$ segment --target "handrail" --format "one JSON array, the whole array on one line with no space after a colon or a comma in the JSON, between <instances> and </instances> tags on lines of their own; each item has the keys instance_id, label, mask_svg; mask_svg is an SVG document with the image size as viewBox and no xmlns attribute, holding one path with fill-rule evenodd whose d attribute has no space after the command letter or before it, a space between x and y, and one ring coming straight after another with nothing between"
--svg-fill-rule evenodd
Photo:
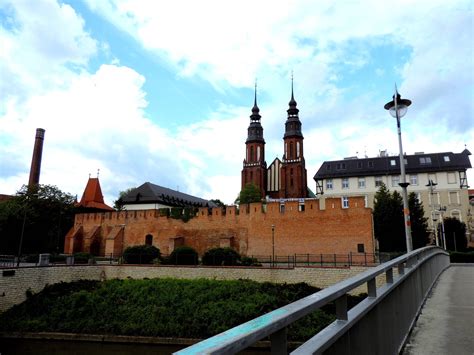
<instances>
[{"instance_id":1,"label":"handrail","mask_svg":"<svg viewBox=\"0 0 474 355\"><path fill-rule=\"evenodd\" d=\"M448 255L445 251L437 247L427 247L416 250L354 276L311 295L214 336L175 353L180 355L199 354L235 353L252 345L265 337L269 336L272 343L272 353L286 353L286 336L285 327L332 301L336 300L336 312L337 320L318 334L327 332L328 328L340 327L349 319L360 318L362 313L366 312L397 285L412 271L435 255L440 254ZM362 305L348 312L346 293L367 282L368 298L362 302ZM386 284L379 289L379 298L377 298L376 277L384 273L386 277ZM398 276L393 276L394 267L398 268ZM284 351L276 347L276 343L280 347L284 347ZM314 346L315 341L313 336L312 341ZM368 308L365 312L363 308Z\"/></svg>"}]
</instances>

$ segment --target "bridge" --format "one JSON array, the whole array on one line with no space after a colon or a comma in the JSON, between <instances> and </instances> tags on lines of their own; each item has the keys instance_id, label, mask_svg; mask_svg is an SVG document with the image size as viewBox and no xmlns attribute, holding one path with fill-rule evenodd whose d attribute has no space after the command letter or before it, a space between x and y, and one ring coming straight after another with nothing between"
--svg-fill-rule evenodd
<instances>
[{"instance_id":1,"label":"bridge","mask_svg":"<svg viewBox=\"0 0 474 355\"><path fill-rule=\"evenodd\" d=\"M298 347L290 354L398 354L404 349L406 354L472 354L474 347L474 266L450 266L449 255L443 250L437 247L427 247L413 251L281 308L275 310L175 353L179 355L202 354L234 354L251 346L258 341L270 337L272 354L288 354L287 337L287 327L294 322L334 300L337 320ZM347 293L363 284L367 285L367 298L348 311ZM408 342L408 337L427 298L426 307ZM465 320L457 322L457 328L449 315L455 309L455 316ZM384 281L380 287L376 286L376 277L383 277ZM432 297L428 297L439 276L440 278ZM454 287L456 291L454 297L446 296ZM448 331L451 340L445 339ZM426 343L431 343L431 348L426 348Z\"/></svg>"}]
</instances>

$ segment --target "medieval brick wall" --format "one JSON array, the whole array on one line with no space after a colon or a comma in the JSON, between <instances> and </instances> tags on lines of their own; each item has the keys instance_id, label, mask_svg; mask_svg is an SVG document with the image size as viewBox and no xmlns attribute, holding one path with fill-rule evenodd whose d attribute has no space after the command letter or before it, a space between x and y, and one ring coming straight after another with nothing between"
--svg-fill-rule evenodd
<instances>
[{"instance_id":1,"label":"medieval brick wall","mask_svg":"<svg viewBox=\"0 0 474 355\"><path fill-rule=\"evenodd\" d=\"M157 246L163 254L169 254L176 246L185 245L195 248L201 255L210 248L222 246L231 246L243 255L271 256L272 252L272 225L274 225L274 237L275 255L282 256L297 254L306 254L335 253L346 254L358 251L358 244L363 244L366 252L374 252L374 247L371 209L365 208L363 197L353 197L350 203L351 208L342 208L340 198L324 199L307 199L302 211L298 201L286 202L283 211L279 202L271 202L265 205L256 202L241 208L238 214L235 206L229 206L225 209L215 208L209 211L206 207L199 209L198 215L187 222L166 217L159 216L159 211L155 210L129 211L81 214L76 215L75 224L66 237L65 253L96 250L102 255L120 255L126 247L145 244L145 236L153 235L153 245Z\"/></svg>"}]
</instances>

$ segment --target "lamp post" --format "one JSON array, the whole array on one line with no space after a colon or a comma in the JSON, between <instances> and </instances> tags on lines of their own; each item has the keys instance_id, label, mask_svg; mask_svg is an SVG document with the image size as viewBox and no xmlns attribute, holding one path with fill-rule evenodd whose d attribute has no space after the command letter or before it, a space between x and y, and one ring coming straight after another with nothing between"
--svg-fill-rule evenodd
<instances>
[{"instance_id":1,"label":"lamp post","mask_svg":"<svg viewBox=\"0 0 474 355\"><path fill-rule=\"evenodd\" d=\"M402 144L400 119L406 114L408 108L411 104L411 101L406 99L402 99L395 86L395 93L393 96L393 100L384 105L384 108L389 111L390 115L397 119L397 124L399 148L400 160L401 181L398 185L402 188L403 208L407 253L412 252L412 240L411 229L410 214L408 200L407 187L409 184L406 180L405 167Z\"/></svg>"},{"instance_id":2,"label":"lamp post","mask_svg":"<svg viewBox=\"0 0 474 355\"><path fill-rule=\"evenodd\" d=\"M275 260L275 251L274 236L275 226L276 225L272 224L272 266L274 266Z\"/></svg>"},{"instance_id":3,"label":"lamp post","mask_svg":"<svg viewBox=\"0 0 474 355\"><path fill-rule=\"evenodd\" d=\"M431 212L431 216L433 228L435 236L436 246L439 246L439 242L438 237L436 231L435 224L436 220L434 217L434 206L433 201L434 189L437 184L430 179L427 185L424 185L429 188L430 192L430 206L432 210Z\"/></svg>"}]
</instances>

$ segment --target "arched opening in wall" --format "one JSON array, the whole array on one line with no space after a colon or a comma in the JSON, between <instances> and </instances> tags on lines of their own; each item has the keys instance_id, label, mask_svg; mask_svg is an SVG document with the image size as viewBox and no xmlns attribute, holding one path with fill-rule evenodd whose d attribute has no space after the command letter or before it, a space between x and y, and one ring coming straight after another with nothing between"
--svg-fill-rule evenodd
<instances>
[{"instance_id":1,"label":"arched opening in wall","mask_svg":"<svg viewBox=\"0 0 474 355\"><path fill-rule=\"evenodd\" d=\"M254 148L255 147L251 146L250 151L250 161L253 162L254 160Z\"/></svg>"},{"instance_id":2,"label":"arched opening in wall","mask_svg":"<svg viewBox=\"0 0 474 355\"><path fill-rule=\"evenodd\" d=\"M293 142L290 142L290 159L293 159L294 158L293 151Z\"/></svg>"},{"instance_id":3,"label":"arched opening in wall","mask_svg":"<svg viewBox=\"0 0 474 355\"><path fill-rule=\"evenodd\" d=\"M151 246L153 243L153 236L151 234L147 234L145 237L145 245Z\"/></svg>"},{"instance_id":4,"label":"arched opening in wall","mask_svg":"<svg viewBox=\"0 0 474 355\"><path fill-rule=\"evenodd\" d=\"M300 157L300 142L295 143L297 144L297 157L296 155L297 158Z\"/></svg>"},{"instance_id":5,"label":"arched opening in wall","mask_svg":"<svg viewBox=\"0 0 474 355\"><path fill-rule=\"evenodd\" d=\"M96 256L100 255L100 242L99 238L95 238L91 244L90 247L90 254Z\"/></svg>"}]
</instances>

